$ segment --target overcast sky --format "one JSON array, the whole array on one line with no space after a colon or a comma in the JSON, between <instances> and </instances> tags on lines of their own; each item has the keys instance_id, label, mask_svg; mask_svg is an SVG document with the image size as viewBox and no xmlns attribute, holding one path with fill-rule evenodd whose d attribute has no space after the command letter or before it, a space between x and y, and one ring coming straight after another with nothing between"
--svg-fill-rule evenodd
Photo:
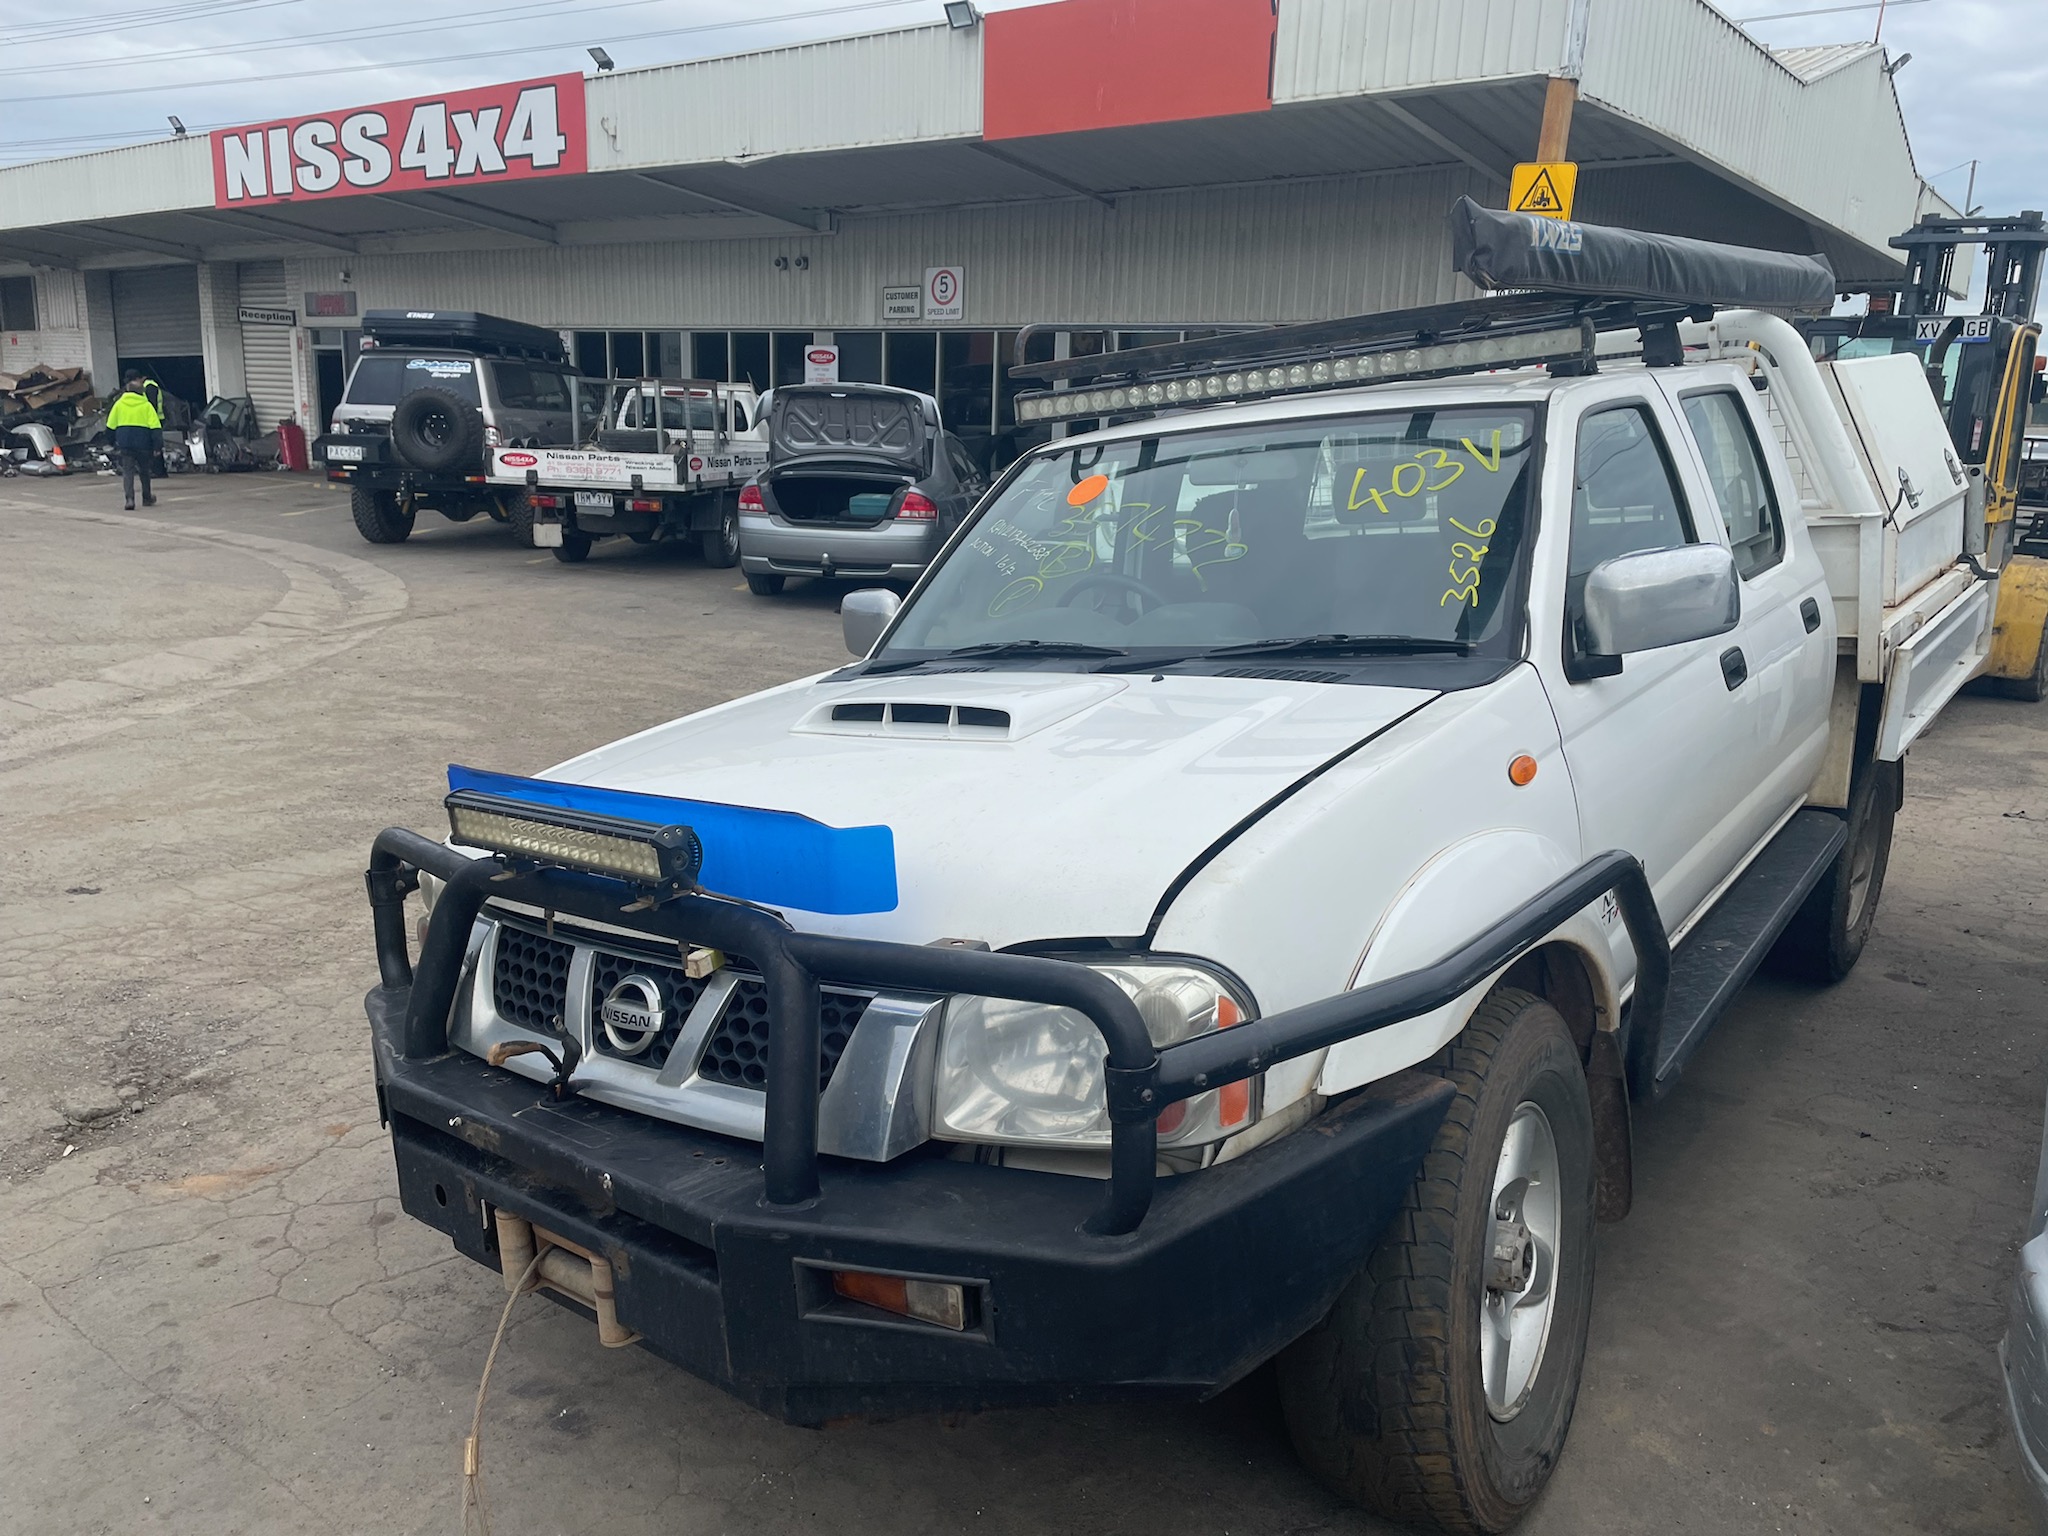
<instances>
[{"instance_id":1,"label":"overcast sky","mask_svg":"<svg viewBox=\"0 0 2048 1536\"><path fill-rule=\"evenodd\" d=\"M0 162L38 159L164 135L172 112L195 131L468 85L589 68L584 46L599 43L624 68L940 19L940 0L499 0L357 0L340 7L327 0L70 0L8 9L40 12L38 19L0 20ZM1973 158L1981 159L1974 198L1991 213L2048 205L2048 0L1891 0L1882 34L1893 55L1913 54L1897 79L1920 170L1960 206ZM1877 28L1878 8L1839 0L1720 0L1737 21L1800 10L1826 13L1750 22L1751 32L1772 46L1869 40ZM1033 0L984 0L986 10Z\"/></svg>"}]
</instances>

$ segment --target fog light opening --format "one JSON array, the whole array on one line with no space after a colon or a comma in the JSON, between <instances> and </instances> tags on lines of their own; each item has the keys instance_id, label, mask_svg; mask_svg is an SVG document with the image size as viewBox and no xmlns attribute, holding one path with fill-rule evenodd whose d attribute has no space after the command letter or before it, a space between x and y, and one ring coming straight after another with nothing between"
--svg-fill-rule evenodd
<instances>
[{"instance_id":1,"label":"fog light opening","mask_svg":"<svg viewBox=\"0 0 2048 1536\"><path fill-rule=\"evenodd\" d=\"M958 1284L859 1271L835 1270L830 1272L832 1290L837 1296L885 1311L959 1332L965 1331L969 1324L966 1288Z\"/></svg>"}]
</instances>

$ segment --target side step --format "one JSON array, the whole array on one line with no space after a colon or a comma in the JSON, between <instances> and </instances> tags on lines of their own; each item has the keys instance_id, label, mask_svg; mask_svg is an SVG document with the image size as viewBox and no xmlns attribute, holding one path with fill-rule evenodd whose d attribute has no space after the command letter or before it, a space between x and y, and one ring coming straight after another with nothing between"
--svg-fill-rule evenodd
<instances>
[{"instance_id":1,"label":"side step","mask_svg":"<svg viewBox=\"0 0 2048 1536\"><path fill-rule=\"evenodd\" d=\"M1631 1082L1638 1097L1662 1098L1673 1086L1687 1062L1755 971L1847 841L1847 820L1832 811L1806 809L1794 815L1672 954L1671 982L1658 1040L1641 1044L1655 1052L1655 1069L1647 1086L1632 1061Z\"/></svg>"}]
</instances>

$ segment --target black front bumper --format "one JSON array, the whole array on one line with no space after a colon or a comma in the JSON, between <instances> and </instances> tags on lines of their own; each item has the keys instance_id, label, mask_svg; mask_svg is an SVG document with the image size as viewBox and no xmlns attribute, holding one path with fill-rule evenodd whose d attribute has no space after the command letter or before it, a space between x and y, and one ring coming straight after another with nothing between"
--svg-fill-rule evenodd
<instances>
[{"instance_id":1,"label":"black front bumper","mask_svg":"<svg viewBox=\"0 0 2048 1536\"><path fill-rule=\"evenodd\" d=\"M1215 1169L1163 1180L1139 1230L1117 1237L1082 1230L1102 1198L1099 1182L912 1154L887 1166L820 1159L818 1198L793 1208L766 1202L760 1147L577 1099L557 1103L530 1082L457 1051L423 1060L402 1055L408 988L380 987L368 996L381 1100L390 1122L404 1207L482 1264L499 1267L491 1209L518 1214L610 1259L620 1316L655 1353L788 1421L1138 1395L1205 1397L1244 1375L1314 1324L1364 1259L1403 1197L1452 1096L1448 1082L1420 1072L1397 1073L1332 1107L1306 1128ZM834 1300L823 1267L893 1271L978 1285L977 1325L961 1334Z\"/></svg>"}]
</instances>

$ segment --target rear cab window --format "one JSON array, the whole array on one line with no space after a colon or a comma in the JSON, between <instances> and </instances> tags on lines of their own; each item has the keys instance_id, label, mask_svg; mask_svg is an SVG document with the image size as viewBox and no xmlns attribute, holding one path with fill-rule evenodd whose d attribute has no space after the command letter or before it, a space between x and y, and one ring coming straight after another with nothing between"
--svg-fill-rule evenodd
<instances>
[{"instance_id":1,"label":"rear cab window","mask_svg":"<svg viewBox=\"0 0 2048 1536\"><path fill-rule=\"evenodd\" d=\"M347 386L345 405L395 406L404 396L424 387L440 388L472 404L481 404L476 363L473 359L426 356L398 356L369 353L360 358Z\"/></svg>"}]
</instances>

